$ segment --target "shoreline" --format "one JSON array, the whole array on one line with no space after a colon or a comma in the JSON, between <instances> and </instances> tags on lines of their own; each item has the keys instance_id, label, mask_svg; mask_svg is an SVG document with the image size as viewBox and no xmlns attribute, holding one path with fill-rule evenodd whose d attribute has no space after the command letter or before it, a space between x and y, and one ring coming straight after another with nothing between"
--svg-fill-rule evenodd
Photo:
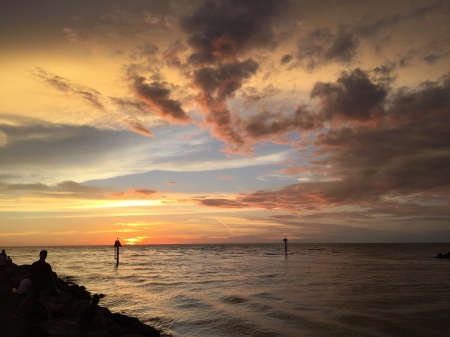
<instances>
[{"instance_id":1,"label":"shoreline","mask_svg":"<svg viewBox=\"0 0 450 337\"><path fill-rule=\"evenodd\" d=\"M42 313L43 308L39 307L40 303L36 302L30 302L22 317L13 317L23 297L12 293L12 288L18 286L28 273L29 265L17 265L13 264L0 275L0 313L0 324L2 332L2 337L103 337L117 337L129 335L147 337L172 337L151 326L141 322L138 318L129 316L119 313L113 313L107 308L102 306L100 301L100 309L106 322L107 330L103 331L79 326L78 321L82 310L89 304L92 294L84 287L60 278L54 272L53 283L58 291L51 299L52 305L52 312L56 320L47 321L45 309ZM99 294L102 299L104 294Z\"/></svg>"}]
</instances>

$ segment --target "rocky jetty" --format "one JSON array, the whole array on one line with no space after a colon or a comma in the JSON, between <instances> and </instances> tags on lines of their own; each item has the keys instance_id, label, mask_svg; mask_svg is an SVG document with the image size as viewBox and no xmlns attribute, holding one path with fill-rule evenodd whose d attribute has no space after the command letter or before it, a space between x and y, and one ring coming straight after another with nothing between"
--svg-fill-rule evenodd
<instances>
[{"instance_id":1,"label":"rocky jetty","mask_svg":"<svg viewBox=\"0 0 450 337\"><path fill-rule=\"evenodd\" d=\"M154 328L143 323L137 318L124 315L120 313L113 313L106 307L100 307L107 328L105 332L89 327L83 327L78 324L81 311L90 303L91 293L85 287L77 285L69 279L63 280L54 273L53 282L56 289L52 293L52 312L55 319L48 321L46 312L41 302L36 300L29 303L21 318L14 315L23 297L12 293L12 288L17 287L26 276L30 266L26 265L19 266L12 264L0 277L0 324L2 337L171 337Z\"/></svg>"}]
</instances>

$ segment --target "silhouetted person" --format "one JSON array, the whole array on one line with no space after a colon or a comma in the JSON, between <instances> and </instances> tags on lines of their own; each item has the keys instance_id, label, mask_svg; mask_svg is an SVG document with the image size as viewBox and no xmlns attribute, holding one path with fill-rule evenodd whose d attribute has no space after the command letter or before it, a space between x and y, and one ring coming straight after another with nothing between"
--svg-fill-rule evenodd
<instances>
[{"instance_id":1,"label":"silhouetted person","mask_svg":"<svg viewBox=\"0 0 450 337\"><path fill-rule=\"evenodd\" d=\"M21 303L17 311L16 316L19 316L21 311L22 307L32 299L36 298L40 300L44 305L46 310L48 319L53 319L51 308L50 297L50 278L52 275L52 269L50 265L45 260L47 256L47 251L43 249L40 253L40 259L32 264L29 271L31 278L32 282L30 288L27 293L25 300Z\"/></svg>"},{"instance_id":2,"label":"silhouetted person","mask_svg":"<svg viewBox=\"0 0 450 337\"><path fill-rule=\"evenodd\" d=\"M3 275L4 276L7 263L7 256L5 250L6 249L3 249L0 254L0 279L3 279Z\"/></svg>"},{"instance_id":3,"label":"silhouetted person","mask_svg":"<svg viewBox=\"0 0 450 337\"><path fill-rule=\"evenodd\" d=\"M79 321L79 326L89 327L93 327L102 330L106 330L106 326L105 321L98 305L100 298L98 294L94 294L92 298L91 302L87 307L83 309Z\"/></svg>"},{"instance_id":4,"label":"silhouetted person","mask_svg":"<svg viewBox=\"0 0 450 337\"><path fill-rule=\"evenodd\" d=\"M6 267L7 269L12 267L13 263L11 257L12 256L7 256L6 259Z\"/></svg>"}]
</instances>

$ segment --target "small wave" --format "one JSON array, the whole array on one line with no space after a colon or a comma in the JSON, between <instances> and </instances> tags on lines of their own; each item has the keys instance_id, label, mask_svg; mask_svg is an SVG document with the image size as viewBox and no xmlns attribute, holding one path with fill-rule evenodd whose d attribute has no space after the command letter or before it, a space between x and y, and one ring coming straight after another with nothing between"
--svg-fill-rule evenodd
<instances>
[{"instance_id":1,"label":"small wave","mask_svg":"<svg viewBox=\"0 0 450 337\"><path fill-rule=\"evenodd\" d=\"M165 282L161 281L157 282L145 280L142 280L141 284L139 284L139 286L152 287L159 287L164 286L168 287L177 286L182 286L186 283L177 281L171 282L169 281Z\"/></svg>"},{"instance_id":2,"label":"small wave","mask_svg":"<svg viewBox=\"0 0 450 337\"><path fill-rule=\"evenodd\" d=\"M272 299L274 298L273 294L267 293L268 292L263 292L261 293L257 293L253 295L253 297L260 298L268 299Z\"/></svg>"},{"instance_id":3,"label":"small wave","mask_svg":"<svg viewBox=\"0 0 450 337\"><path fill-rule=\"evenodd\" d=\"M235 304L239 304L249 302L247 301L249 300L239 296L234 295L236 296L226 296L221 298L221 302L222 301L226 303Z\"/></svg>"}]
</instances>

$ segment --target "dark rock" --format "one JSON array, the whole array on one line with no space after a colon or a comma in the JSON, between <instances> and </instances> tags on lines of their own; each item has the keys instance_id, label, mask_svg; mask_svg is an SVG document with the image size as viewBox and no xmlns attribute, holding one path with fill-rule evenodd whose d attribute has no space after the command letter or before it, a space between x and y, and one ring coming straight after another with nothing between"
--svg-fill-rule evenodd
<instances>
[{"instance_id":1,"label":"dark rock","mask_svg":"<svg viewBox=\"0 0 450 337\"><path fill-rule=\"evenodd\" d=\"M27 321L33 324L37 324L45 322L47 322L48 317L44 306L43 303L36 299L30 299L26 308L25 315Z\"/></svg>"},{"instance_id":2,"label":"dark rock","mask_svg":"<svg viewBox=\"0 0 450 337\"><path fill-rule=\"evenodd\" d=\"M450 252L448 252L444 254L440 253L437 254L437 258L441 258L439 259L443 258L446 259L450 259Z\"/></svg>"},{"instance_id":3,"label":"dark rock","mask_svg":"<svg viewBox=\"0 0 450 337\"><path fill-rule=\"evenodd\" d=\"M33 325L31 326L32 332L32 336L35 337L49 337L49 333L44 329L44 327L37 325Z\"/></svg>"},{"instance_id":4,"label":"dark rock","mask_svg":"<svg viewBox=\"0 0 450 337\"><path fill-rule=\"evenodd\" d=\"M112 319L114 322L122 327L127 327L135 323L139 322L139 320L138 319L134 317L130 317L119 313L113 313L112 315Z\"/></svg>"},{"instance_id":5,"label":"dark rock","mask_svg":"<svg viewBox=\"0 0 450 337\"><path fill-rule=\"evenodd\" d=\"M156 329L150 326L146 325L139 321L135 323L134 323L130 326L126 328L126 331L130 333L138 334L147 337L160 337L160 332Z\"/></svg>"},{"instance_id":6,"label":"dark rock","mask_svg":"<svg viewBox=\"0 0 450 337\"><path fill-rule=\"evenodd\" d=\"M125 331L123 327L122 327L117 324L113 323L112 325L108 326L108 333L115 337L119 337L124 335Z\"/></svg>"}]
</instances>

